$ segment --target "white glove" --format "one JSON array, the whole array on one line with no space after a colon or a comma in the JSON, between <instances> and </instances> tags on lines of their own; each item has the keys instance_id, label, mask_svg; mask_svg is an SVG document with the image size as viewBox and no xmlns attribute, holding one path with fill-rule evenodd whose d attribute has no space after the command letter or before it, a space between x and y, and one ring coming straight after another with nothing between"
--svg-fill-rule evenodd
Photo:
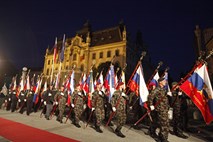
<instances>
[{"instance_id":1,"label":"white glove","mask_svg":"<svg viewBox=\"0 0 213 142\"><path fill-rule=\"evenodd\" d=\"M113 112L117 111L116 110L116 108L114 107L112 107Z\"/></svg>"},{"instance_id":2,"label":"white glove","mask_svg":"<svg viewBox=\"0 0 213 142\"><path fill-rule=\"evenodd\" d=\"M86 109L86 104L84 104L83 107L83 109Z\"/></svg>"},{"instance_id":3,"label":"white glove","mask_svg":"<svg viewBox=\"0 0 213 142\"><path fill-rule=\"evenodd\" d=\"M48 96L52 96L51 92L50 94L49 92Z\"/></svg>"},{"instance_id":4,"label":"white glove","mask_svg":"<svg viewBox=\"0 0 213 142\"><path fill-rule=\"evenodd\" d=\"M96 110L94 109L96 108L92 107L92 111Z\"/></svg>"},{"instance_id":5,"label":"white glove","mask_svg":"<svg viewBox=\"0 0 213 142\"><path fill-rule=\"evenodd\" d=\"M64 96L64 93L61 92L60 94L63 96Z\"/></svg>"},{"instance_id":6,"label":"white glove","mask_svg":"<svg viewBox=\"0 0 213 142\"><path fill-rule=\"evenodd\" d=\"M20 98L19 100L18 98L18 102L21 102Z\"/></svg>"},{"instance_id":7,"label":"white glove","mask_svg":"<svg viewBox=\"0 0 213 142\"><path fill-rule=\"evenodd\" d=\"M125 93L122 92L122 94L121 94L124 98L126 96Z\"/></svg>"},{"instance_id":8,"label":"white glove","mask_svg":"<svg viewBox=\"0 0 213 142\"><path fill-rule=\"evenodd\" d=\"M45 100L41 99L41 103L42 102Z\"/></svg>"},{"instance_id":9,"label":"white glove","mask_svg":"<svg viewBox=\"0 0 213 142\"><path fill-rule=\"evenodd\" d=\"M132 110L132 106L130 106L129 109Z\"/></svg>"},{"instance_id":10,"label":"white glove","mask_svg":"<svg viewBox=\"0 0 213 142\"><path fill-rule=\"evenodd\" d=\"M182 92L178 92L178 95L181 96L182 94Z\"/></svg>"},{"instance_id":11,"label":"white glove","mask_svg":"<svg viewBox=\"0 0 213 142\"><path fill-rule=\"evenodd\" d=\"M9 98L9 101L11 101L11 98Z\"/></svg>"},{"instance_id":12,"label":"white glove","mask_svg":"<svg viewBox=\"0 0 213 142\"><path fill-rule=\"evenodd\" d=\"M169 90L169 92L167 92L167 95L172 96L172 94Z\"/></svg>"},{"instance_id":13,"label":"white glove","mask_svg":"<svg viewBox=\"0 0 213 142\"><path fill-rule=\"evenodd\" d=\"M71 105L74 109L74 104L72 104Z\"/></svg>"},{"instance_id":14,"label":"white glove","mask_svg":"<svg viewBox=\"0 0 213 142\"><path fill-rule=\"evenodd\" d=\"M46 101L44 101L44 105L46 105Z\"/></svg>"},{"instance_id":15,"label":"white glove","mask_svg":"<svg viewBox=\"0 0 213 142\"><path fill-rule=\"evenodd\" d=\"M155 108L152 104L150 107L151 110L154 110Z\"/></svg>"},{"instance_id":16,"label":"white glove","mask_svg":"<svg viewBox=\"0 0 213 142\"><path fill-rule=\"evenodd\" d=\"M13 92L13 94L16 94L16 92Z\"/></svg>"},{"instance_id":17,"label":"white glove","mask_svg":"<svg viewBox=\"0 0 213 142\"><path fill-rule=\"evenodd\" d=\"M26 102L26 99L24 99L24 102Z\"/></svg>"},{"instance_id":18,"label":"white glove","mask_svg":"<svg viewBox=\"0 0 213 142\"><path fill-rule=\"evenodd\" d=\"M58 102L55 102L56 105L58 105Z\"/></svg>"},{"instance_id":19,"label":"white glove","mask_svg":"<svg viewBox=\"0 0 213 142\"><path fill-rule=\"evenodd\" d=\"M24 96L24 93L21 93L21 96Z\"/></svg>"}]
</instances>

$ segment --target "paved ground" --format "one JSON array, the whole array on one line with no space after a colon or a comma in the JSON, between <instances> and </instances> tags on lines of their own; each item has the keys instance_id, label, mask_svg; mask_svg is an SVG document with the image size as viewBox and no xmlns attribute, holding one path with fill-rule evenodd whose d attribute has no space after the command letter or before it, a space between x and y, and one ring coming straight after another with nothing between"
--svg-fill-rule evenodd
<instances>
[{"instance_id":1,"label":"paved ground","mask_svg":"<svg viewBox=\"0 0 213 142\"><path fill-rule=\"evenodd\" d=\"M154 142L155 140L148 136L143 133L147 131L147 129L143 128L139 130L132 129L128 131L129 126L125 126L122 130L122 131L126 136L126 138L121 138L116 136L113 132L114 127L101 127L101 128L104 132L101 134L96 132L89 124L87 128L77 128L69 122L65 124L61 124L55 120L55 116L52 120L47 121L44 117L40 118L40 112L30 114L30 116L28 116L24 113L25 114L20 114L16 112L12 113L4 110L0 110L0 117L10 120L25 124L30 126L44 130L45 130L52 133L57 134L84 142L130 142L128 141L134 142L143 141L150 142ZM190 128L196 132L194 133L185 134L189 136L189 138L187 139L182 139L170 134L169 135L169 139L167 139L171 142L194 142L213 141L212 137L210 136L213 134L212 127L209 128L209 130L204 126L199 123L194 125ZM0 142L5 141L0 135ZM194 126L198 125L199 124L199 128ZM197 131L198 130L201 132L197 133ZM51 142L51 137L50 140Z\"/></svg>"}]
</instances>

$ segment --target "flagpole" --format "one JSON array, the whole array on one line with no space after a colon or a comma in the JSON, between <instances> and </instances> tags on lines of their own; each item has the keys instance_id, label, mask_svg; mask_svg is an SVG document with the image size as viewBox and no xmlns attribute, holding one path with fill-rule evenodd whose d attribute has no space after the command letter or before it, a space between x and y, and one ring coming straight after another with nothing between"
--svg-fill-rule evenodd
<instances>
[{"instance_id":1,"label":"flagpole","mask_svg":"<svg viewBox=\"0 0 213 142\"><path fill-rule=\"evenodd\" d=\"M126 89L128 86L128 90L125 89L126 94L128 94L129 90L130 90L129 85L132 79L132 78L134 75L136 71L141 63L143 59L146 54L145 50L144 52L142 52L141 56L132 74L128 81L127 86L126 84Z\"/></svg>"},{"instance_id":2,"label":"flagpole","mask_svg":"<svg viewBox=\"0 0 213 142\"><path fill-rule=\"evenodd\" d=\"M147 87L151 81L156 73L157 73L159 68L163 65L163 62L161 60L158 64L158 65L151 77L149 79L147 83Z\"/></svg>"},{"instance_id":3,"label":"flagpole","mask_svg":"<svg viewBox=\"0 0 213 142\"><path fill-rule=\"evenodd\" d=\"M132 74L131 75L130 79L128 80L127 87L129 87L129 84L131 80L137 69L141 62L142 62L143 58L146 54L145 50L144 52L142 52L140 59L137 64Z\"/></svg>"},{"instance_id":4,"label":"flagpole","mask_svg":"<svg viewBox=\"0 0 213 142\"><path fill-rule=\"evenodd\" d=\"M173 87L172 88L171 90L175 90L173 89L175 88L187 79L191 76L193 72L202 62L198 62L200 63L196 63L190 72L180 81ZM133 126L132 126L127 130L129 130L134 126L135 126L145 118L151 111L150 108L138 121L133 124ZM158 106L163 99L163 98L167 96L162 96L158 102L157 101L154 107Z\"/></svg>"}]
</instances>

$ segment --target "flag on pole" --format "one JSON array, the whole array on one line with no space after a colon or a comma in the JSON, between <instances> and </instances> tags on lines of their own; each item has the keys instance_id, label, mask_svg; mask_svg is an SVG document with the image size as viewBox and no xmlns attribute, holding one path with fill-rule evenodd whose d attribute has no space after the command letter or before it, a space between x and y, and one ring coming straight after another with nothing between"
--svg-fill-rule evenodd
<instances>
[{"instance_id":1,"label":"flag on pole","mask_svg":"<svg viewBox=\"0 0 213 142\"><path fill-rule=\"evenodd\" d=\"M26 89L29 90L30 90L30 83L29 74L27 77Z\"/></svg>"},{"instance_id":2,"label":"flag on pole","mask_svg":"<svg viewBox=\"0 0 213 142\"><path fill-rule=\"evenodd\" d=\"M54 47L54 51L53 58L53 62L56 63L57 51L57 38L56 36Z\"/></svg>"},{"instance_id":3,"label":"flag on pole","mask_svg":"<svg viewBox=\"0 0 213 142\"><path fill-rule=\"evenodd\" d=\"M167 70L164 74L164 78L166 82L166 85L163 87L169 92L170 92L170 88L168 82L168 73Z\"/></svg>"},{"instance_id":4,"label":"flag on pole","mask_svg":"<svg viewBox=\"0 0 213 142\"><path fill-rule=\"evenodd\" d=\"M87 89L88 93L88 107L91 108L92 108L91 99L92 101L92 94L94 91L94 87L93 76L93 72L91 69L89 77L87 79L87 83L86 83L88 87L88 91Z\"/></svg>"},{"instance_id":5,"label":"flag on pole","mask_svg":"<svg viewBox=\"0 0 213 142\"><path fill-rule=\"evenodd\" d=\"M137 93L136 94L136 95L140 95L140 105L143 105L147 100L148 94L149 94L145 81L143 74L142 66L140 65L139 64L137 71L136 71L134 76L130 83L130 90Z\"/></svg>"},{"instance_id":6,"label":"flag on pole","mask_svg":"<svg viewBox=\"0 0 213 142\"><path fill-rule=\"evenodd\" d=\"M62 63L64 61L64 57L65 43L65 35L64 33L63 39L62 46L60 54L60 62Z\"/></svg>"},{"instance_id":7,"label":"flag on pole","mask_svg":"<svg viewBox=\"0 0 213 142\"><path fill-rule=\"evenodd\" d=\"M73 69L70 79L70 91L72 95L74 91L74 84L75 86L74 81L74 71Z\"/></svg>"},{"instance_id":8,"label":"flag on pole","mask_svg":"<svg viewBox=\"0 0 213 142\"><path fill-rule=\"evenodd\" d=\"M213 119L213 95L212 86L209 77L206 65L205 64L200 67L200 66L197 67L191 77L188 78L180 87L180 88L186 95L190 97L193 102L198 108L201 112L206 124L210 124Z\"/></svg>"},{"instance_id":9,"label":"flag on pole","mask_svg":"<svg viewBox=\"0 0 213 142\"><path fill-rule=\"evenodd\" d=\"M156 73L148 85L148 88L151 89L151 86L156 86L157 88L158 84L158 80L160 77L159 78L159 73L157 71Z\"/></svg>"},{"instance_id":10,"label":"flag on pole","mask_svg":"<svg viewBox=\"0 0 213 142\"><path fill-rule=\"evenodd\" d=\"M109 102L111 100L112 96L115 91L115 78L114 67L115 66L111 65L109 70L104 81L104 86L106 90L107 90L109 94L108 93Z\"/></svg>"}]
</instances>

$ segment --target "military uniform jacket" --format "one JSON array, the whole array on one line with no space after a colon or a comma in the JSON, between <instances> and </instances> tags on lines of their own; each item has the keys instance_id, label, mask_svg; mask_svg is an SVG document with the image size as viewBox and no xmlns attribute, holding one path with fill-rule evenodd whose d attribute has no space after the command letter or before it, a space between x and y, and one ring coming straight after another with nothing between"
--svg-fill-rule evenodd
<instances>
[{"instance_id":1,"label":"military uniform jacket","mask_svg":"<svg viewBox=\"0 0 213 142\"><path fill-rule=\"evenodd\" d=\"M26 92L22 91L19 93L19 98L22 102L25 98L26 100Z\"/></svg>"},{"instance_id":2,"label":"military uniform jacket","mask_svg":"<svg viewBox=\"0 0 213 142\"><path fill-rule=\"evenodd\" d=\"M178 97L178 91L174 90L172 93L172 96L171 107L173 107L174 111L176 110L180 111L181 103L181 99L179 95Z\"/></svg>"},{"instance_id":3,"label":"military uniform jacket","mask_svg":"<svg viewBox=\"0 0 213 142\"><path fill-rule=\"evenodd\" d=\"M27 93L27 100L33 100L34 94L35 94L34 90L29 90Z\"/></svg>"},{"instance_id":4,"label":"military uniform jacket","mask_svg":"<svg viewBox=\"0 0 213 142\"><path fill-rule=\"evenodd\" d=\"M128 100L128 96L127 98L126 94L124 98L122 95L123 92L118 90L114 92L113 96L111 101L112 107L116 107L117 112L121 112L125 113L126 111L126 100Z\"/></svg>"},{"instance_id":5,"label":"military uniform jacket","mask_svg":"<svg viewBox=\"0 0 213 142\"><path fill-rule=\"evenodd\" d=\"M71 104L74 104L76 109L77 107L83 109L83 105L85 104L85 99L86 99L84 94L83 93L83 92L75 90L72 95L71 98Z\"/></svg>"},{"instance_id":6,"label":"military uniform jacket","mask_svg":"<svg viewBox=\"0 0 213 142\"><path fill-rule=\"evenodd\" d=\"M148 97L148 102L151 107L151 105L155 106L156 111L168 111L169 107L169 102L167 96L167 91L165 89L158 86L159 87L157 87L152 91L151 92L149 96ZM155 104L155 103L158 103L156 107Z\"/></svg>"},{"instance_id":7,"label":"military uniform jacket","mask_svg":"<svg viewBox=\"0 0 213 142\"><path fill-rule=\"evenodd\" d=\"M54 99L53 95L53 91L49 90L48 90L44 92L43 96L44 102L45 100L47 104L53 104Z\"/></svg>"},{"instance_id":8,"label":"military uniform jacket","mask_svg":"<svg viewBox=\"0 0 213 142\"><path fill-rule=\"evenodd\" d=\"M64 110L66 105L66 100L67 94L63 91L58 91L56 95L59 96L57 98L59 105L58 103L59 109L60 110L64 109L62 110Z\"/></svg>"},{"instance_id":9,"label":"military uniform jacket","mask_svg":"<svg viewBox=\"0 0 213 142\"><path fill-rule=\"evenodd\" d=\"M104 91L100 91L96 90L93 92L92 99L92 107L96 108L94 109L99 108L104 109L104 105L106 101L105 96L106 95L102 92Z\"/></svg>"}]
</instances>

